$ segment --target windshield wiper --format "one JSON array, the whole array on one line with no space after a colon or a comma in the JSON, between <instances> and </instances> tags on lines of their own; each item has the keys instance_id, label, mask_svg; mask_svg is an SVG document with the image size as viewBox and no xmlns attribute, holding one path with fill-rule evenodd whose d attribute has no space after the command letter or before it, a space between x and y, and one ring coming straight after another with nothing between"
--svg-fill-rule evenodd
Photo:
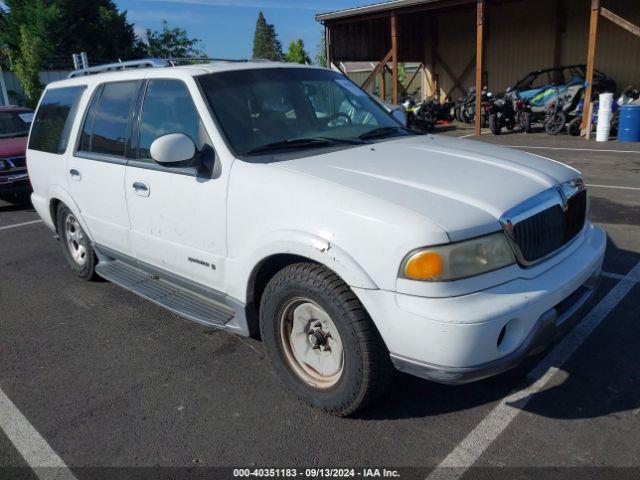
<instances>
[{"instance_id":1,"label":"windshield wiper","mask_svg":"<svg viewBox=\"0 0 640 480\"><path fill-rule=\"evenodd\" d=\"M287 149L308 148L312 148L330 146L341 144L357 145L365 143L361 140L355 139L343 139L323 137L315 137L311 138L300 138L288 139L281 141L269 143L249 150L244 154L249 155L276 150Z\"/></svg>"},{"instance_id":2,"label":"windshield wiper","mask_svg":"<svg viewBox=\"0 0 640 480\"><path fill-rule=\"evenodd\" d=\"M384 127L380 127L366 132L362 134L358 137L362 140L369 139L377 138L381 138L387 136L392 133L402 130L403 131L408 131L405 128L397 126L388 126Z\"/></svg>"}]
</instances>

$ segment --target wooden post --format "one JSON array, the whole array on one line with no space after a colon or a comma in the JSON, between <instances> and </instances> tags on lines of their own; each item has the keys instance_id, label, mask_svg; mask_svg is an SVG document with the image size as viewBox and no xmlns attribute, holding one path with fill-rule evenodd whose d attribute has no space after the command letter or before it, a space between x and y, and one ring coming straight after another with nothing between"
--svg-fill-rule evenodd
<instances>
[{"instance_id":1,"label":"wooden post","mask_svg":"<svg viewBox=\"0 0 640 480\"><path fill-rule=\"evenodd\" d=\"M601 5L600 0L592 0L591 5L590 25L588 42L587 63L587 68L585 81L586 85L586 90L584 98L584 107L583 116L581 124L581 129L584 130L587 126L587 121L591 116L592 87L593 79L596 48L597 29Z\"/></svg>"},{"instance_id":2,"label":"wooden post","mask_svg":"<svg viewBox=\"0 0 640 480\"><path fill-rule=\"evenodd\" d=\"M432 42L431 61L431 74L432 78L433 92L432 96L439 101L440 99L440 95L438 77L437 66L437 62L438 54L437 56L438 40L438 28L437 19L434 14L432 14L431 27Z\"/></svg>"},{"instance_id":3,"label":"wooden post","mask_svg":"<svg viewBox=\"0 0 640 480\"><path fill-rule=\"evenodd\" d=\"M331 34L331 30L329 26L325 24L325 44L326 54L327 68L331 68L333 60Z\"/></svg>"},{"instance_id":4,"label":"wooden post","mask_svg":"<svg viewBox=\"0 0 640 480\"><path fill-rule=\"evenodd\" d=\"M397 16L395 10L391 14L391 33L392 67L392 101L393 105L398 104L399 100L398 95L398 56L397 33Z\"/></svg>"},{"instance_id":5,"label":"wooden post","mask_svg":"<svg viewBox=\"0 0 640 480\"><path fill-rule=\"evenodd\" d=\"M381 72L380 73L380 83L381 87L380 98L384 101L386 101L386 68L382 68Z\"/></svg>"},{"instance_id":6,"label":"wooden post","mask_svg":"<svg viewBox=\"0 0 640 480\"><path fill-rule=\"evenodd\" d=\"M481 111L483 80L483 67L484 27L485 5L485 0L477 0L477 21L476 44L476 91L475 114L475 135L481 135L482 116Z\"/></svg>"}]
</instances>

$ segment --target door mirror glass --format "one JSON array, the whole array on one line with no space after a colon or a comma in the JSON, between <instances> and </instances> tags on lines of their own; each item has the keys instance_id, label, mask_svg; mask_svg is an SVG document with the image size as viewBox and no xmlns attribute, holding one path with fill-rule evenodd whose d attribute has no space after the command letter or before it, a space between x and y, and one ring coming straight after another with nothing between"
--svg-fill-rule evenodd
<instances>
[{"instance_id":1,"label":"door mirror glass","mask_svg":"<svg viewBox=\"0 0 640 480\"><path fill-rule=\"evenodd\" d=\"M193 160L196 154L196 148L194 143L189 136L181 133L173 133L158 137L150 146L150 154L153 160L162 165L172 166L176 166L180 164L189 163Z\"/></svg>"}]
</instances>

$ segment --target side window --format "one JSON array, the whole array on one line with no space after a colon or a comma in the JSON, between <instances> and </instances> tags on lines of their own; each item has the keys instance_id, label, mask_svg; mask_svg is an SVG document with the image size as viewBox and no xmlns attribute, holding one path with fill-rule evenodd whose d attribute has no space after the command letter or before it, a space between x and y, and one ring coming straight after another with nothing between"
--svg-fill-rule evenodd
<instances>
[{"instance_id":1,"label":"side window","mask_svg":"<svg viewBox=\"0 0 640 480\"><path fill-rule=\"evenodd\" d=\"M129 121L132 115L140 84L137 80L129 82L118 82L105 84L101 91L97 89L85 118L79 150L119 157L125 157L125 146L128 134Z\"/></svg>"},{"instance_id":2,"label":"side window","mask_svg":"<svg viewBox=\"0 0 640 480\"><path fill-rule=\"evenodd\" d=\"M151 160L150 151L151 144L159 137L171 133L182 133L190 137L194 142L199 151L207 141L205 131L189 91L184 83L178 80L160 79L149 81L141 113L139 133L139 160Z\"/></svg>"},{"instance_id":3,"label":"side window","mask_svg":"<svg viewBox=\"0 0 640 480\"><path fill-rule=\"evenodd\" d=\"M65 153L68 143L72 124L76 114L78 103L85 86L57 88L48 89L45 93L35 116L31 133L28 148L49 153L60 154Z\"/></svg>"}]
</instances>

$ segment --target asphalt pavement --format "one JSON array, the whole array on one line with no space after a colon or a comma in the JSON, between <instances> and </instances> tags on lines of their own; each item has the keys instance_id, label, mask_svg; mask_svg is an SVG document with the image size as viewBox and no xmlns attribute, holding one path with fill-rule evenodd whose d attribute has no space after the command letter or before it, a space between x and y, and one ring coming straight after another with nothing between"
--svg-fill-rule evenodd
<instances>
[{"instance_id":1,"label":"asphalt pavement","mask_svg":"<svg viewBox=\"0 0 640 480\"><path fill-rule=\"evenodd\" d=\"M576 337L566 361L545 371L544 382L534 374L550 352L532 358L515 370L485 381L458 387L442 386L399 373L387 396L354 418L340 419L317 412L293 400L268 367L262 343L190 323L108 282L82 282L67 269L59 243L30 207L16 207L0 202L0 393L0 462L0 478L189 478L199 475L209 478L233 477L233 468L298 467L297 477L308 467L357 467L356 476L366 476L364 468L397 469L401 478L423 478L447 473L456 478L533 478L542 472L562 478L638 477L640 473L640 361L640 247L640 145L590 142L565 136L510 134L481 136L479 140L506 145L565 162L582 171L590 190L590 217L607 231L609 239L604 269L606 274L588 317L594 329ZM457 130L445 134L459 136L470 133ZM26 459L41 458L36 465Z\"/></svg>"}]
</instances>

